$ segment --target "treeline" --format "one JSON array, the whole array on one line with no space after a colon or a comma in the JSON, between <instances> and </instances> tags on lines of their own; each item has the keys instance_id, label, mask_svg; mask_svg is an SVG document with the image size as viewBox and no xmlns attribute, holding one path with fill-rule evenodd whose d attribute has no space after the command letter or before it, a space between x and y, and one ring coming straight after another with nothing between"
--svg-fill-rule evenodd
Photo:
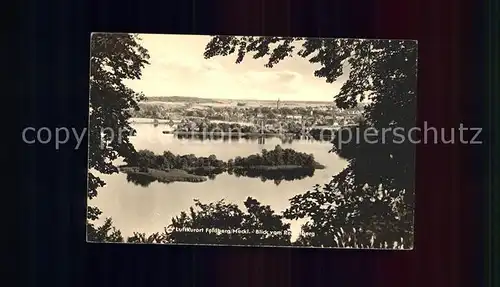
<instances>
[{"instance_id":1,"label":"treeline","mask_svg":"<svg viewBox=\"0 0 500 287\"><path fill-rule=\"evenodd\" d=\"M175 155L169 151L164 152L162 155L157 155L148 150L140 150L133 158L127 161L127 164L131 166L137 166L141 168L166 169L176 169L187 170L196 168L205 167L225 169L227 165L224 161L217 159L215 155L211 155L208 157L198 157L193 154L181 155Z\"/></svg>"},{"instance_id":2,"label":"treeline","mask_svg":"<svg viewBox=\"0 0 500 287\"><path fill-rule=\"evenodd\" d=\"M159 103L153 103L143 102L138 104L138 109L129 109L128 112L132 117L151 118L167 119L174 115L188 117L200 117L215 120L227 120L231 118L252 118L260 115L267 119L282 119L288 116L300 117L304 119L312 117L320 119L323 117L338 116L353 116L353 112L358 118L362 109L358 108L343 110L334 109L336 110L313 107L281 107L278 109L275 107L251 107L238 105L237 107L232 106L222 107L218 107L208 106L203 109L195 109L197 110L186 109L186 106L169 106Z\"/></svg>"},{"instance_id":3,"label":"treeline","mask_svg":"<svg viewBox=\"0 0 500 287\"><path fill-rule=\"evenodd\" d=\"M231 124L227 123L216 123L203 121L198 123L194 122L183 122L178 125L176 131L191 132L212 132L235 133L252 133L259 131L253 126L248 126L242 125L235 123Z\"/></svg>"},{"instance_id":4,"label":"treeline","mask_svg":"<svg viewBox=\"0 0 500 287\"><path fill-rule=\"evenodd\" d=\"M259 133L262 128L258 125L241 125L237 123L218 123L210 122L211 117L208 117L204 120L198 120L182 121L178 126L176 130L178 132L204 132L209 133L218 132L235 134L240 133ZM274 133L299 134L303 132L304 126L298 123L292 122L280 122L267 119L265 124L274 124L274 128L266 128L266 132Z\"/></svg>"},{"instance_id":5,"label":"treeline","mask_svg":"<svg viewBox=\"0 0 500 287\"><path fill-rule=\"evenodd\" d=\"M313 155L300 152L288 148L284 150L279 144L272 150L263 149L261 154L256 154L245 157L237 157L233 160L229 160L228 166L243 167L269 167L276 166L287 167L285 166L293 167L295 166L317 168L322 168L315 160Z\"/></svg>"},{"instance_id":6,"label":"treeline","mask_svg":"<svg viewBox=\"0 0 500 287\"><path fill-rule=\"evenodd\" d=\"M213 99L195 97L191 97L171 96L167 96L165 97L151 97L145 98L148 100L146 101L171 102L184 102L203 103L217 103L221 102Z\"/></svg>"},{"instance_id":7,"label":"treeline","mask_svg":"<svg viewBox=\"0 0 500 287\"><path fill-rule=\"evenodd\" d=\"M249 169L263 169L270 170L304 168L323 168L323 166L316 162L313 155L295 151L292 149L283 149L279 144L272 150L263 149L261 154L256 154L245 157L237 157L226 162L217 158L215 154L207 157L202 156L198 157L193 154L181 155L176 155L169 151L164 152L162 155L157 155L148 150L139 150L136 155L127 161L127 165L142 168L163 169L161 170L178 169L192 171L197 169L212 170L216 173L240 168Z\"/></svg>"}]
</instances>

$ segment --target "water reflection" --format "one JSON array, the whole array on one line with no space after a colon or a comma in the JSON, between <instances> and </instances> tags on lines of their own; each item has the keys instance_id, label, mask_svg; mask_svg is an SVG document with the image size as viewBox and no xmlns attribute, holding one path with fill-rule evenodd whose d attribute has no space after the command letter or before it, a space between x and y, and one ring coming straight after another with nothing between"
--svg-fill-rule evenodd
<instances>
[{"instance_id":1,"label":"water reflection","mask_svg":"<svg viewBox=\"0 0 500 287\"><path fill-rule=\"evenodd\" d=\"M128 182L132 183L138 186L145 187L147 187L152 183L156 181L157 180L149 176L140 174L134 174L130 173L126 175L127 182Z\"/></svg>"},{"instance_id":2,"label":"water reflection","mask_svg":"<svg viewBox=\"0 0 500 287\"><path fill-rule=\"evenodd\" d=\"M331 134L313 134L305 136L301 135L289 135L285 136L267 135L239 135L235 134L231 135L225 134L226 135L216 134L212 134L208 133L206 134L175 134L174 137L179 140L189 141L196 140L203 142L204 141L210 141L214 140L225 142L243 141L246 142L255 142L259 144L266 144L266 141L272 140L279 140L283 144L291 144L297 141L325 142L331 142L333 137Z\"/></svg>"},{"instance_id":3,"label":"water reflection","mask_svg":"<svg viewBox=\"0 0 500 287\"><path fill-rule=\"evenodd\" d=\"M191 171L190 172L190 173L201 176L205 176L212 180L214 180L215 179L217 175L222 174L225 170L220 168L218 169L213 169L209 170L202 168L198 168Z\"/></svg>"},{"instance_id":4,"label":"water reflection","mask_svg":"<svg viewBox=\"0 0 500 287\"><path fill-rule=\"evenodd\" d=\"M228 174L233 174L237 177L241 177L241 176L253 178L260 178L264 182L269 180L274 181L275 184L278 185L283 181L289 181L300 180L314 175L314 169L307 168L296 169L286 170L268 170L246 169L237 169L233 171L229 171Z\"/></svg>"},{"instance_id":5,"label":"water reflection","mask_svg":"<svg viewBox=\"0 0 500 287\"><path fill-rule=\"evenodd\" d=\"M201 168L190 171L190 173L201 176L205 176L210 180L215 180L218 175L225 173L238 177L259 178L262 182L273 181L275 185L279 185L284 181L292 181L299 180L314 176L315 170L310 168L299 168L288 170L269 170L247 169L238 169L226 171L222 169L207 170ZM157 181L157 180L147 175L135 174L127 174L126 178L128 182L132 183L138 186L147 187L152 183ZM171 182L161 182L168 185Z\"/></svg>"},{"instance_id":6,"label":"water reflection","mask_svg":"<svg viewBox=\"0 0 500 287\"><path fill-rule=\"evenodd\" d=\"M175 138L181 140L197 140L202 141L221 140L224 142L243 140L247 142L255 142L261 139L263 137L259 136L242 135L234 134L231 135L227 134L212 134L208 133L206 134L175 134Z\"/></svg>"}]
</instances>

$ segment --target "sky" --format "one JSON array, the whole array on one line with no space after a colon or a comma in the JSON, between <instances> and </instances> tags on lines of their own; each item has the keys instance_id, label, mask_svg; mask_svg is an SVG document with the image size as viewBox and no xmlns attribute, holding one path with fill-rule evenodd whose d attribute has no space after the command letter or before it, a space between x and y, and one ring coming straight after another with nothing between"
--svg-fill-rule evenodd
<instances>
[{"instance_id":1,"label":"sky","mask_svg":"<svg viewBox=\"0 0 500 287\"><path fill-rule=\"evenodd\" d=\"M207 60L203 56L205 46L210 40L210 36L183 35L140 34L141 43L150 53L150 64L144 68L142 78L138 80L128 80L124 83L137 92L142 92L148 97L160 97L171 96L231 99L279 100L286 101L333 101L333 96L337 94L346 76L331 84L326 83L325 79L314 77L313 72L319 67L300 57L286 58L272 68L263 67L267 60L247 57L239 64L235 63L236 55L224 56L217 56Z\"/></svg>"}]
</instances>

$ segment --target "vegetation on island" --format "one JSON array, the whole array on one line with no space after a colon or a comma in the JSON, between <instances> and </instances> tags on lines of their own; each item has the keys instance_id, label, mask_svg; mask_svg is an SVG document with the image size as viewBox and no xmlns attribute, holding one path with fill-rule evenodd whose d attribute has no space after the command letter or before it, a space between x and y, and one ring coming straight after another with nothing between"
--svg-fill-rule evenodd
<instances>
[{"instance_id":1,"label":"vegetation on island","mask_svg":"<svg viewBox=\"0 0 500 287\"><path fill-rule=\"evenodd\" d=\"M237 157L233 160L228 161L228 165L234 169L242 168L243 169L254 169L277 170L281 169L285 170L299 168L323 169L324 167L315 161L314 155L296 151L288 148L284 149L278 144L273 150L269 150L263 149L261 153L248 156L249 157Z\"/></svg>"},{"instance_id":2,"label":"vegetation on island","mask_svg":"<svg viewBox=\"0 0 500 287\"><path fill-rule=\"evenodd\" d=\"M206 181L206 176L213 180L216 175L225 172L239 176L244 176L258 178L264 180L273 180L278 184L283 180L293 180L300 179L313 175L315 169L323 169L324 166L316 162L313 155L295 151L291 149L284 149L278 145L274 149L269 151L264 149L261 154L256 154L245 157L237 157L226 162L219 159L214 155L206 157L202 156L198 157L193 154L181 155L175 155L169 151L167 151L160 155L158 155L148 150L140 150L133 156L125 160L127 165L121 166L120 170L129 175L129 180L142 186L146 186L155 180L165 183L170 183L175 181L196 182Z\"/></svg>"},{"instance_id":3,"label":"vegetation on island","mask_svg":"<svg viewBox=\"0 0 500 287\"><path fill-rule=\"evenodd\" d=\"M148 175L144 175L137 173L127 173L126 178L127 182L129 182L142 187L147 187L152 183L157 181L157 179L152 177ZM171 183L169 182L163 182L166 184Z\"/></svg>"},{"instance_id":4,"label":"vegetation on island","mask_svg":"<svg viewBox=\"0 0 500 287\"><path fill-rule=\"evenodd\" d=\"M218 159L213 155L206 157L197 157L193 154L183 155L175 155L169 151L167 151L160 155L155 154L151 151L147 150L140 150L133 156L124 160L128 165L121 166L120 170L128 175L128 180L142 186L147 186L154 181L158 181L164 183L169 183L177 181L188 182L202 182L207 180L206 176L213 179L215 175L219 174L225 171L227 166L225 162Z\"/></svg>"},{"instance_id":5,"label":"vegetation on island","mask_svg":"<svg viewBox=\"0 0 500 287\"><path fill-rule=\"evenodd\" d=\"M149 168L166 170L177 169L189 171L198 168L205 168L209 170L223 169L227 166L224 161L218 159L214 154L207 157L202 156L198 157L193 154L180 155L176 155L169 151L165 151L164 153L159 155L149 150L140 150L132 157L124 160L128 166L136 166L140 168Z\"/></svg>"},{"instance_id":6,"label":"vegetation on island","mask_svg":"<svg viewBox=\"0 0 500 287\"><path fill-rule=\"evenodd\" d=\"M231 124L227 123L219 123L204 121L200 121L199 123L184 121L179 124L177 128L174 132L183 132L206 133L230 133L236 135L236 136L242 133L256 133L260 131L254 126L242 125L235 123Z\"/></svg>"},{"instance_id":7,"label":"vegetation on island","mask_svg":"<svg viewBox=\"0 0 500 287\"><path fill-rule=\"evenodd\" d=\"M308 218L308 222L301 228L308 234L300 236L294 245L334 247L380 247L413 248L414 186L414 146L410 143L396 144L388 137L385 144L371 144L360 139L340 146L333 142L332 151L350 160L348 167L333 177L331 181L290 199L290 206L283 215L288 219ZM350 39L319 39L272 37L250 37L216 36L206 45L205 58L236 54L236 63L241 63L247 54L253 54L253 58L268 57L267 67L272 68L281 60L293 55L302 57L320 66L313 74L331 83L344 73L344 64L349 63L350 71L348 78L335 98L336 106L342 109L352 108L367 97L371 100L363 112L364 126L377 128L400 127L406 130L414 126L416 103L416 65L417 47L416 42L399 40L385 41L374 41ZM115 129L128 127L129 111L138 105L139 96L123 85L122 79L140 79L141 71L148 58L147 51L139 45L135 36L122 34L93 34L91 50L91 102L89 152L90 169L109 174L119 171L111 162L119 156L130 158L135 152L125 133L121 141L109 145L104 150L100 149L100 127L113 125ZM249 229L285 230L289 227L282 222L282 215L277 215L271 210L253 201L247 206L247 212L243 212L235 205L221 202L204 204L196 202L194 209L173 219L169 227L212 228L229 229L233 226L245 226ZM218 233L180 233L175 236L168 230L151 235L136 234L125 241L132 242L149 243L158 242L203 243L238 244L258 244L270 237L266 235L251 236L229 236ZM89 241L123 242L124 238L112 225L111 219L107 218L102 226L95 226L92 222L100 216L100 211L89 206L87 230ZM96 196L98 188L106 184L89 172L89 198ZM289 244L289 238L281 238L272 244Z\"/></svg>"},{"instance_id":8,"label":"vegetation on island","mask_svg":"<svg viewBox=\"0 0 500 287\"><path fill-rule=\"evenodd\" d=\"M135 175L136 177L149 178L156 180L163 183L180 182L202 182L207 180L205 177L193 174L191 174L184 170L176 169L163 170L150 168L132 167L120 167L120 171L121 171L130 175Z\"/></svg>"}]
</instances>

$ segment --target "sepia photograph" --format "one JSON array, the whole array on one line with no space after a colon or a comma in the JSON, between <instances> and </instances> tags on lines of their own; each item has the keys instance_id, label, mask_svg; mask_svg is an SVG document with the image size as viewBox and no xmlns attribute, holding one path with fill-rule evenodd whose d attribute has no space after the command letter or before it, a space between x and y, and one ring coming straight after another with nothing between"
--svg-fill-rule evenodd
<instances>
[{"instance_id":1,"label":"sepia photograph","mask_svg":"<svg viewBox=\"0 0 500 287\"><path fill-rule=\"evenodd\" d=\"M410 250L414 248L415 148L417 140L411 133L416 124L418 42L413 40L240 36L92 33L90 47L88 179L87 196L87 242L104 243L199 245Z\"/></svg>"}]
</instances>

